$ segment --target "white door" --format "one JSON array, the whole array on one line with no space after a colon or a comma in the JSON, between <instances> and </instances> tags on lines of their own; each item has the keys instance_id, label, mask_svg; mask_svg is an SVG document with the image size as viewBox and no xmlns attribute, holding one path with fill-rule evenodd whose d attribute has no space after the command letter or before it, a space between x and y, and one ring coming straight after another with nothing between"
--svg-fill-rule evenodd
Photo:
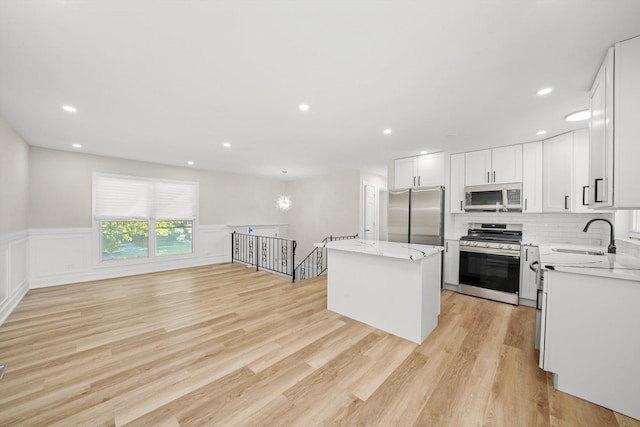
<instances>
[{"instance_id":1,"label":"white door","mask_svg":"<svg viewBox=\"0 0 640 427\"><path fill-rule=\"evenodd\" d=\"M378 222L377 218L378 208L378 190L376 185L364 183L363 188L363 233L362 237L366 240L378 240Z\"/></svg>"}]
</instances>

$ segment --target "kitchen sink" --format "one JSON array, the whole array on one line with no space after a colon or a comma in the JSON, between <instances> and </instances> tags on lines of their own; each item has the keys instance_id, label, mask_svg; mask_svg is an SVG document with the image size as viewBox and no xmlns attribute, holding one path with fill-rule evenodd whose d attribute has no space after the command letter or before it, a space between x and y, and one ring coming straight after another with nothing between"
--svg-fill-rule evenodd
<instances>
[{"instance_id":1,"label":"kitchen sink","mask_svg":"<svg viewBox=\"0 0 640 427\"><path fill-rule=\"evenodd\" d=\"M603 251L583 250L575 249L553 248L552 251L562 253L576 254L589 255L604 256L606 253Z\"/></svg>"}]
</instances>

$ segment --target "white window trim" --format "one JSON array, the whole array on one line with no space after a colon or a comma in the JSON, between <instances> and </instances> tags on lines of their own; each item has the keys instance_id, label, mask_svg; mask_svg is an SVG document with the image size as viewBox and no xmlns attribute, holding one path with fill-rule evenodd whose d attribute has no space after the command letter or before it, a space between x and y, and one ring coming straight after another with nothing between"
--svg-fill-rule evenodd
<instances>
[{"instance_id":1,"label":"white window trim","mask_svg":"<svg viewBox=\"0 0 640 427\"><path fill-rule=\"evenodd\" d=\"M198 257L199 215L199 182L195 181L185 181L153 178L136 176L113 174L94 172L92 175L92 207L93 241L94 255L92 256L94 268L102 268L130 266L136 265L155 264L167 261L176 261L190 259L194 259ZM107 219L96 219L93 210L95 203L95 176L108 176L126 179L138 180L150 182L161 182L182 184L186 183L195 184L196 190L196 217L192 219L193 223L192 240L192 252L187 254L163 255L155 256L155 225L156 219L151 218L147 219L123 219L119 218ZM148 221L149 225L148 250L148 256L127 259L102 261L101 234L101 221Z\"/></svg>"},{"instance_id":2,"label":"white window trim","mask_svg":"<svg viewBox=\"0 0 640 427\"><path fill-rule=\"evenodd\" d=\"M629 231L629 237L633 239L640 239L640 210L634 210L631 214L631 228Z\"/></svg>"}]
</instances>

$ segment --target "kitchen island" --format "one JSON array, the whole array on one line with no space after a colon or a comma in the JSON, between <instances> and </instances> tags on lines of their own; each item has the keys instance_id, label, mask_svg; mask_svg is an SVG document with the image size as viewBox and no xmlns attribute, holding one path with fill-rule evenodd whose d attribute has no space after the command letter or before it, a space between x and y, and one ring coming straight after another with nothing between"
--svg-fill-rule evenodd
<instances>
[{"instance_id":1,"label":"kitchen island","mask_svg":"<svg viewBox=\"0 0 640 427\"><path fill-rule=\"evenodd\" d=\"M328 254L327 309L421 345L437 324L440 310L441 268L442 247L434 246L353 239L325 243Z\"/></svg>"},{"instance_id":2,"label":"kitchen island","mask_svg":"<svg viewBox=\"0 0 640 427\"><path fill-rule=\"evenodd\" d=\"M540 360L540 368L553 373L554 388L640 420L640 342L637 331L640 320L638 305L640 301L640 259L622 254L607 254L606 249L565 245L540 245L540 261L544 275L542 295L542 318Z\"/></svg>"}]
</instances>

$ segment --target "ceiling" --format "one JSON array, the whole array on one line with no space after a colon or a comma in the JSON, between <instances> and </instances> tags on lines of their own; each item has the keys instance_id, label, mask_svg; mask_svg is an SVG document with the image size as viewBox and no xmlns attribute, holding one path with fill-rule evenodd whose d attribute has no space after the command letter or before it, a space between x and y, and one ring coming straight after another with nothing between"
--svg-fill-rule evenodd
<instances>
[{"instance_id":1,"label":"ceiling","mask_svg":"<svg viewBox=\"0 0 640 427\"><path fill-rule=\"evenodd\" d=\"M588 89L607 48L615 42L640 34L640 0L578 0L284 1L157 1L145 0L44 1L0 0L0 113L30 145L184 166L191 160L194 167L292 179L354 168L385 174L388 160L417 154L422 150L451 152L539 140L536 132L543 129L553 135L587 125L563 121L565 114L588 107ZM535 93L543 87L552 87L554 92L542 98ZM78 108L74 115L61 110L64 104ZM297 108L302 102L311 106L305 113ZM383 135L384 128L392 128L391 135Z\"/></svg>"}]
</instances>

